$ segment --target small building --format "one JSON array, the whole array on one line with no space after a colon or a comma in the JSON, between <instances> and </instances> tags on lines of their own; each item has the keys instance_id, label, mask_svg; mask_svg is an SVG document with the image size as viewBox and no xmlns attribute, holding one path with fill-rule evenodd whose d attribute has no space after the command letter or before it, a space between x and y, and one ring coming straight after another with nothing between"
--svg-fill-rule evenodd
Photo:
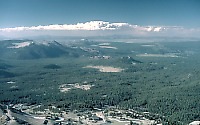
<instances>
[{"instance_id":1,"label":"small building","mask_svg":"<svg viewBox=\"0 0 200 125\"><path fill-rule=\"evenodd\" d=\"M95 115L92 116L88 119L94 121L99 121L104 120L102 118L98 117Z\"/></svg>"}]
</instances>

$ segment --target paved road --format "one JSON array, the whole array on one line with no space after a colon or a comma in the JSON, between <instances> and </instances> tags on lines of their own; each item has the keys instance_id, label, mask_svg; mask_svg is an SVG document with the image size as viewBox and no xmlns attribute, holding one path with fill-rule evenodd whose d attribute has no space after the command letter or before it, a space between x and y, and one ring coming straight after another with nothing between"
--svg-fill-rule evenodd
<instances>
[{"instance_id":1,"label":"paved road","mask_svg":"<svg viewBox=\"0 0 200 125\"><path fill-rule=\"evenodd\" d=\"M8 115L11 119L8 125L19 125L14 119L13 121L13 117L14 117L27 122L32 125L43 125L44 119L37 119L30 115L26 115L24 114L12 112L12 111L8 109L7 117ZM53 123L49 121L48 125L53 125Z\"/></svg>"},{"instance_id":2,"label":"paved road","mask_svg":"<svg viewBox=\"0 0 200 125\"><path fill-rule=\"evenodd\" d=\"M36 119L30 116L23 115L11 112L11 116L22 120L34 125L42 125L44 120L42 119Z\"/></svg>"},{"instance_id":3,"label":"paved road","mask_svg":"<svg viewBox=\"0 0 200 125\"><path fill-rule=\"evenodd\" d=\"M3 114L3 112L0 108L0 116L4 115Z\"/></svg>"}]
</instances>

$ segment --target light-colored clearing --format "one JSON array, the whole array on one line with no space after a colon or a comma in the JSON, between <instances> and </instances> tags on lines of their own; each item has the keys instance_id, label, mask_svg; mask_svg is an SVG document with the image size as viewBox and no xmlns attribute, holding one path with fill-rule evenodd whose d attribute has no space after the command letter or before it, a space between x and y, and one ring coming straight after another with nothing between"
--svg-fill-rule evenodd
<instances>
[{"instance_id":1,"label":"light-colored clearing","mask_svg":"<svg viewBox=\"0 0 200 125\"><path fill-rule=\"evenodd\" d=\"M109 43L100 43L99 46L109 46L111 44Z\"/></svg>"},{"instance_id":2,"label":"light-colored clearing","mask_svg":"<svg viewBox=\"0 0 200 125\"><path fill-rule=\"evenodd\" d=\"M156 45L152 45L148 44L149 45L142 45L140 46L147 47L152 47Z\"/></svg>"},{"instance_id":3,"label":"light-colored clearing","mask_svg":"<svg viewBox=\"0 0 200 125\"><path fill-rule=\"evenodd\" d=\"M150 54L144 53L146 54L139 54L135 56L144 57L170 57L175 58L180 57L174 54Z\"/></svg>"},{"instance_id":4,"label":"light-colored clearing","mask_svg":"<svg viewBox=\"0 0 200 125\"><path fill-rule=\"evenodd\" d=\"M14 84L16 82L12 81L9 81L6 83L10 84Z\"/></svg>"},{"instance_id":5,"label":"light-colored clearing","mask_svg":"<svg viewBox=\"0 0 200 125\"><path fill-rule=\"evenodd\" d=\"M100 72L120 72L124 70L125 69L111 67L109 66L92 66L90 65L83 68L90 68L99 69Z\"/></svg>"},{"instance_id":6,"label":"light-colored clearing","mask_svg":"<svg viewBox=\"0 0 200 125\"><path fill-rule=\"evenodd\" d=\"M99 46L100 48L113 49L118 49L118 48L110 46Z\"/></svg>"},{"instance_id":7,"label":"light-colored clearing","mask_svg":"<svg viewBox=\"0 0 200 125\"><path fill-rule=\"evenodd\" d=\"M18 86L12 86L9 88L13 89L18 88Z\"/></svg>"},{"instance_id":8,"label":"light-colored clearing","mask_svg":"<svg viewBox=\"0 0 200 125\"><path fill-rule=\"evenodd\" d=\"M59 88L60 92L68 92L71 88L66 86L68 85L66 84L62 84L64 85L60 85Z\"/></svg>"},{"instance_id":9,"label":"light-colored clearing","mask_svg":"<svg viewBox=\"0 0 200 125\"><path fill-rule=\"evenodd\" d=\"M79 85L77 82L74 86L73 84L73 87L78 88L84 90L90 90L91 87L95 85Z\"/></svg>"},{"instance_id":10,"label":"light-colored clearing","mask_svg":"<svg viewBox=\"0 0 200 125\"><path fill-rule=\"evenodd\" d=\"M153 65L157 65L159 63L155 62L152 62L149 64Z\"/></svg>"},{"instance_id":11,"label":"light-colored clearing","mask_svg":"<svg viewBox=\"0 0 200 125\"><path fill-rule=\"evenodd\" d=\"M74 83L76 84L64 84L59 86L60 93L61 92L67 92L71 90L71 89L75 89L75 88L79 89L86 90L86 91L91 89L91 87L95 86L93 85L89 85L91 84L85 85L81 85L78 83Z\"/></svg>"},{"instance_id":12,"label":"light-colored clearing","mask_svg":"<svg viewBox=\"0 0 200 125\"><path fill-rule=\"evenodd\" d=\"M60 92L67 92L72 89L70 88L59 88L60 90Z\"/></svg>"},{"instance_id":13,"label":"light-colored clearing","mask_svg":"<svg viewBox=\"0 0 200 125\"><path fill-rule=\"evenodd\" d=\"M20 43L11 43L14 45L7 48L20 48L28 46L32 43L29 42L24 42Z\"/></svg>"}]
</instances>

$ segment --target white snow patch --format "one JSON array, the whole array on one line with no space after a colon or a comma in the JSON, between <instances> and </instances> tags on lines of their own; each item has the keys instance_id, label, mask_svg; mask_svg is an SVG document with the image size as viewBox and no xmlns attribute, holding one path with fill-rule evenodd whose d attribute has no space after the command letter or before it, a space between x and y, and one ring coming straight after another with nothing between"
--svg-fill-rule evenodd
<instances>
[{"instance_id":1,"label":"white snow patch","mask_svg":"<svg viewBox=\"0 0 200 125\"><path fill-rule=\"evenodd\" d=\"M11 43L14 45L6 48L22 48L30 45L32 43L30 42L24 42L20 43Z\"/></svg>"}]
</instances>

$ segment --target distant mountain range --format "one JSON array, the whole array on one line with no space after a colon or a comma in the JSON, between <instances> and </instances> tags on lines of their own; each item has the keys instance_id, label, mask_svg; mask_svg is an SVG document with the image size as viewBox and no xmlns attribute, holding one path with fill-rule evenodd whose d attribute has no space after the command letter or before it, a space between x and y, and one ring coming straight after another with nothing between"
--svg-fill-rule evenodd
<instances>
[{"instance_id":1,"label":"distant mountain range","mask_svg":"<svg viewBox=\"0 0 200 125\"><path fill-rule=\"evenodd\" d=\"M51 58L63 56L78 57L80 53L77 53L75 49L73 48L68 47L57 42L58 41L42 42L38 42L31 40L3 40L5 41L0 41L0 48L1 52L0 54L0 58L15 59L32 59L47 58Z\"/></svg>"}]
</instances>

